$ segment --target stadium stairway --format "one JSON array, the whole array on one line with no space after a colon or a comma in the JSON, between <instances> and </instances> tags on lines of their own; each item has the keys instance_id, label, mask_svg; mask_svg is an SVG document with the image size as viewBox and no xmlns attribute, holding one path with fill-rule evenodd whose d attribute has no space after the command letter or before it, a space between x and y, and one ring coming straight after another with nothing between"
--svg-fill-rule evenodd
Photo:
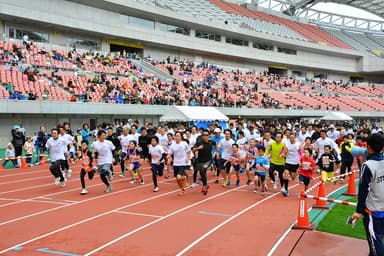
<instances>
[{"instance_id":1,"label":"stadium stairway","mask_svg":"<svg viewBox=\"0 0 384 256\"><path fill-rule=\"evenodd\" d=\"M141 67L144 71L151 74L155 77L160 79L164 81L168 81L170 82L178 79L168 74L157 68L151 64L144 60L137 60L131 59L132 63L136 65L137 67Z\"/></svg>"}]
</instances>

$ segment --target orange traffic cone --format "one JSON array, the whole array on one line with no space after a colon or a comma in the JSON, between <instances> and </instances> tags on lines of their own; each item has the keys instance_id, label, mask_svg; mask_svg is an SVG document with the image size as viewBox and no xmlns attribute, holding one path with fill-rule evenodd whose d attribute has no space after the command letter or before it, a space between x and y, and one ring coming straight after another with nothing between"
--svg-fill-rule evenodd
<instances>
[{"instance_id":1,"label":"orange traffic cone","mask_svg":"<svg viewBox=\"0 0 384 256\"><path fill-rule=\"evenodd\" d=\"M28 166L24 158L25 157L20 156L22 157L19 157L21 165L21 168L24 169L28 168Z\"/></svg>"},{"instance_id":2,"label":"orange traffic cone","mask_svg":"<svg viewBox=\"0 0 384 256\"><path fill-rule=\"evenodd\" d=\"M3 163L4 162L0 161L0 171L3 171L4 170ZM2 159L1 158L1 160L2 160Z\"/></svg>"},{"instance_id":3,"label":"orange traffic cone","mask_svg":"<svg viewBox=\"0 0 384 256\"><path fill-rule=\"evenodd\" d=\"M350 196L355 196L357 195L356 190L355 177L354 172L352 172L349 177L347 192L342 194Z\"/></svg>"},{"instance_id":4,"label":"orange traffic cone","mask_svg":"<svg viewBox=\"0 0 384 256\"><path fill-rule=\"evenodd\" d=\"M42 166L47 164L47 162L45 154L41 154L40 165Z\"/></svg>"},{"instance_id":5,"label":"orange traffic cone","mask_svg":"<svg viewBox=\"0 0 384 256\"><path fill-rule=\"evenodd\" d=\"M298 212L298 216L297 223L291 228L296 229L303 229L312 230L313 228L309 220L308 211L305 197L304 196L304 190L302 190L300 194L299 208Z\"/></svg>"},{"instance_id":6,"label":"orange traffic cone","mask_svg":"<svg viewBox=\"0 0 384 256\"><path fill-rule=\"evenodd\" d=\"M314 204L312 207L312 208L323 209L329 209L329 207L326 202L327 201L320 200L316 200L315 206ZM326 197L325 190L325 184L326 183L322 182L321 183L318 190L318 197Z\"/></svg>"}]
</instances>

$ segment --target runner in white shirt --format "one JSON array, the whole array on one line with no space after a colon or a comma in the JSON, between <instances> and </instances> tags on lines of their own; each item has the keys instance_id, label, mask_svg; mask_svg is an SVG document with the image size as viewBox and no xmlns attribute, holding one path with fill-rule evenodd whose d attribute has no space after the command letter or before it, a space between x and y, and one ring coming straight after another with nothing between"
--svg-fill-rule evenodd
<instances>
[{"instance_id":1,"label":"runner in white shirt","mask_svg":"<svg viewBox=\"0 0 384 256\"><path fill-rule=\"evenodd\" d=\"M265 131L267 132L264 132L262 143L265 149L266 149L270 146L273 141L274 143L274 141L271 137L271 133L269 131Z\"/></svg>"},{"instance_id":2,"label":"runner in white shirt","mask_svg":"<svg viewBox=\"0 0 384 256\"><path fill-rule=\"evenodd\" d=\"M299 167L300 159L300 158L302 154L302 148L299 142L296 141L295 136L294 134L290 134L288 140L285 144L285 150L282 152L284 153L286 158L285 161L284 174L283 172L284 177L293 180L295 180L297 175L297 171Z\"/></svg>"},{"instance_id":3,"label":"runner in white shirt","mask_svg":"<svg viewBox=\"0 0 384 256\"><path fill-rule=\"evenodd\" d=\"M327 133L327 137L335 141L340 137L339 131L335 130L335 128L333 124L332 123L329 127L329 129Z\"/></svg>"},{"instance_id":4,"label":"runner in white shirt","mask_svg":"<svg viewBox=\"0 0 384 256\"><path fill-rule=\"evenodd\" d=\"M60 182L63 188L66 184L66 180L63 174L60 169L66 159L65 154L67 150L67 143L68 142L63 139L59 138L59 134L58 129L55 128L51 130L52 137L48 139L45 146L49 152L49 154L51 161L50 171L55 178L55 185L58 185Z\"/></svg>"},{"instance_id":5,"label":"runner in white shirt","mask_svg":"<svg viewBox=\"0 0 384 256\"><path fill-rule=\"evenodd\" d=\"M192 137L192 134L190 130L186 130L184 134L184 137L185 139L188 143L189 149L191 150L191 154L190 159L191 157L190 166L192 167L193 171L193 181L191 185L191 188L195 188L197 185L197 177L198 171L195 165L195 158L193 153L192 152L192 148L195 146L196 142L196 137ZM188 175L187 177L187 182L188 180Z\"/></svg>"},{"instance_id":6,"label":"runner in white shirt","mask_svg":"<svg viewBox=\"0 0 384 256\"><path fill-rule=\"evenodd\" d=\"M216 151L219 152L222 150L222 152L220 160L219 169L217 175L217 180L221 171L222 175L222 176L224 180L223 186L229 186L230 182L227 178L229 175L231 167L230 159L232 154L232 146L235 142L234 141L231 137L232 137L232 131L228 129L227 128L224 132L225 138L218 143ZM218 179L217 182L215 183L218 183Z\"/></svg>"},{"instance_id":7,"label":"runner in white shirt","mask_svg":"<svg viewBox=\"0 0 384 256\"><path fill-rule=\"evenodd\" d=\"M129 134L129 129L126 127L124 127L121 135L118 137L120 141L121 147L120 164L121 170L121 174L119 175L121 178L125 178L125 164L127 157L128 148L131 140L132 140L132 138Z\"/></svg>"},{"instance_id":8,"label":"runner in white shirt","mask_svg":"<svg viewBox=\"0 0 384 256\"><path fill-rule=\"evenodd\" d=\"M106 186L106 188L105 192L109 192L113 189L110 183L113 179L112 171L111 170L113 162L113 156L112 151L115 150L115 147L111 141L105 140L106 136L106 132L104 130L100 130L97 134L97 141L93 142L92 146L94 150L95 154L95 160L97 160L98 170L101 179ZM108 182L107 176L109 177L109 181Z\"/></svg>"},{"instance_id":9,"label":"runner in white shirt","mask_svg":"<svg viewBox=\"0 0 384 256\"><path fill-rule=\"evenodd\" d=\"M244 172L245 168L245 167L247 152L248 139L246 138L245 137L243 132L241 131L239 131L238 136L236 143L238 145L240 157L240 173Z\"/></svg>"},{"instance_id":10,"label":"runner in white shirt","mask_svg":"<svg viewBox=\"0 0 384 256\"><path fill-rule=\"evenodd\" d=\"M149 153L151 156L151 163L152 179L154 184L154 188L153 191L156 192L159 190L157 179L157 176L162 176L163 174L164 166L164 162L165 152L161 145L159 145L159 141L158 137L152 137L151 140L151 144L149 147Z\"/></svg>"},{"instance_id":11,"label":"runner in white shirt","mask_svg":"<svg viewBox=\"0 0 384 256\"><path fill-rule=\"evenodd\" d=\"M340 150L335 141L327 137L325 130L321 130L320 133L320 138L317 139L313 144L314 147L318 153L318 155L317 153L318 159L323 153L324 155L324 147L325 145L329 145L331 148L331 150L334 150L336 154L338 160L341 160L340 154Z\"/></svg>"},{"instance_id":12,"label":"runner in white shirt","mask_svg":"<svg viewBox=\"0 0 384 256\"><path fill-rule=\"evenodd\" d=\"M63 127L59 127L59 138L65 141L66 141L67 147L66 151L65 152L65 161L62 162L62 166L61 166L64 177L66 176L67 178L71 177L72 173L72 171L69 167L68 159L70 158L70 149L75 142L73 137L70 134L66 133L64 127L62 126Z\"/></svg>"},{"instance_id":13,"label":"runner in white shirt","mask_svg":"<svg viewBox=\"0 0 384 256\"><path fill-rule=\"evenodd\" d=\"M185 141L182 141L183 136L182 133L177 131L176 133L175 131L175 141L170 147L168 151L168 158L173 158L173 163L174 177L176 177L177 183L180 189L180 195L184 193L185 189L185 181L186 183L185 171L189 169L188 162L189 164L190 159L190 155L191 151L188 145Z\"/></svg>"}]
</instances>

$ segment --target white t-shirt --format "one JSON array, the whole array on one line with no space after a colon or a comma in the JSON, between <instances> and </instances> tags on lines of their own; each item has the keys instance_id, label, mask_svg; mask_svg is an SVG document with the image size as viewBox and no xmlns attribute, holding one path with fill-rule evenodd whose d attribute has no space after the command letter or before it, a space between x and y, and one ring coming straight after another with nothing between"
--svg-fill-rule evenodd
<instances>
[{"instance_id":1,"label":"white t-shirt","mask_svg":"<svg viewBox=\"0 0 384 256\"><path fill-rule=\"evenodd\" d=\"M244 138L239 139L236 141L236 145L237 143L239 147L239 153L241 158L244 158L246 155L246 148L247 144L247 140L244 136Z\"/></svg>"},{"instance_id":2,"label":"white t-shirt","mask_svg":"<svg viewBox=\"0 0 384 256\"><path fill-rule=\"evenodd\" d=\"M228 140L224 139L219 142L219 147L222 151L222 155L221 158L225 160L229 160L231 158L232 150L232 146L234 143L235 142L231 139Z\"/></svg>"},{"instance_id":3,"label":"white t-shirt","mask_svg":"<svg viewBox=\"0 0 384 256\"><path fill-rule=\"evenodd\" d=\"M151 144L149 147L149 153L151 156L151 163L154 164L155 164L160 160L162 156L165 152L161 145L156 145L154 148Z\"/></svg>"},{"instance_id":4,"label":"white t-shirt","mask_svg":"<svg viewBox=\"0 0 384 256\"><path fill-rule=\"evenodd\" d=\"M275 141L273 139L269 139L268 141L264 139L263 140L263 145L266 150L272 143L273 142Z\"/></svg>"},{"instance_id":5,"label":"white t-shirt","mask_svg":"<svg viewBox=\"0 0 384 256\"><path fill-rule=\"evenodd\" d=\"M318 138L314 144L313 142L313 146L319 150L319 158L323 153L324 155L324 147L325 145L329 145L331 147L331 151L332 149L336 151L338 155L340 155L340 151L337 145L333 140L329 138L324 138L326 139L319 138L319 140Z\"/></svg>"},{"instance_id":6,"label":"white t-shirt","mask_svg":"<svg viewBox=\"0 0 384 256\"><path fill-rule=\"evenodd\" d=\"M300 144L299 142L295 142L293 145L288 139L288 141L285 145L287 149L287 153L285 163L296 165L299 164L300 160L300 153L299 155Z\"/></svg>"},{"instance_id":7,"label":"white t-shirt","mask_svg":"<svg viewBox=\"0 0 384 256\"><path fill-rule=\"evenodd\" d=\"M58 160L65 160L65 154L67 151L67 145L68 145L67 141L62 138L55 139L51 138L50 137L46 143L46 147L49 151L49 155L52 162L54 162Z\"/></svg>"},{"instance_id":8,"label":"white t-shirt","mask_svg":"<svg viewBox=\"0 0 384 256\"><path fill-rule=\"evenodd\" d=\"M112 152L115 148L115 147L111 141L105 140L103 142L97 141L93 142L92 146L94 150L94 152L97 152L98 154L98 165L108 164L112 164L112 161L113 157Z\"/></svg>"},{"instance_id":9,"label":"white t-shirt","mask_svg":"<svg viewBox=\"0 0 384 256\"><path fill-rule=\"evenodd\" d=\"M129 152L128 151L129 144L131 140L130 135L122 135L120 136L119 137L120 143L122 148L122 152L125 153Z\"/></svg>"},{"instance_id":10,"label":"white t-shirt","mask_svg":"<svg viewBox=\"0 0 384 256\"><path fill-rule=\"evenodd\" d=\"M68 145L72 143L74 139L71 135L66 133L66 134L63 135L59 134L59 138L64 139L62 140L66 141L67 145Z\"/></svg>"},{"instance_id":11,"label":"white t-shirt","mask_svg":"<svg viewBox=\"0 0 384 256\"><path fill-rule=\"evenodd\" d=\"M181 141L179 144L175 142L169 147L168 153L171 155L173 155L173 160L174 166L184 166L188 165L187 156L188 158L188 153L190 150L188 145L185 141Z\"/></svg>"},{"instance_id":12,"label":"white t-shirt","mask_svg":"<svg viewBox=\"0 0 384 256\"><path fill-rule=\"evenodd\" d=\"M327 132L327 137L335 141L339 138L339 131L335 130L332 132L331 130Z\"/></svg>"}]
</instances>

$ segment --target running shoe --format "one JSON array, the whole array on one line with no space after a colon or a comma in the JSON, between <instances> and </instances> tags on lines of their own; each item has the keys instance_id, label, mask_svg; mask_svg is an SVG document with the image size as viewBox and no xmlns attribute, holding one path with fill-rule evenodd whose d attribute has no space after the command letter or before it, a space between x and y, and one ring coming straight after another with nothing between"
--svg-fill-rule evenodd
<instances>
[{"instance_id":1,"label":"running shoe","mask_svg":"<svg viewBox=\"0 0 384 256\"><path fill-rule=\"evenodd\" d=\"M273 185L273 189L276 190L277 190L277 184L275 182Z\"/></svg>"},{"instance_id":2,"label":"running shoe","mask_svg":"<svg viewBox=\"0 0 384 256\"><path fill-rule=\"evenodd\" d=\"M146 184L144 182L144 178L143 180L142 178L140 184L142 185Z\"/></svg>"},{"instance_id":3,"label":"running shoe","mask_svg":"<svg viewBox=\"0 0 384 256\"><path fill-rule=\"evenodd\" d=\"M159 187L155 187L153 190L154 192L158 192L159 191Z\"/></svg>"},{"instance_id":4,"label":"running shoe","mask_svg":"<svg viewBox=\"0 0 384 256\"><path fill-rule=\"evenodd\" d=\"M60 177L56 177L58 178L55 178L54 183L55 185L59 185L60 183Z\"/></svg>"},{"instance_id":5,"label":"running shoe","mask_svg":"<svg viewBox=\"0 0 384 256\"><path fill-rule=\"evenodd\" d=\"M194 188L198 185L196 183L192 183L190 187L190 188Z\"/></svg>"},{"instance_id":6,"label":"running shoe","mask_svg":"<svg viewBox=\"0 0 384 256\"><path fill-rule=\"evenodd\" d=\"M284 190L282 193L283 195L287 197L289 194L287 190Z\"/></svg>"},{"instance_id":7,"label":"running shoe","mask_svg":"<svg viewBox=\"0 0 384 256\"><path fill-rule=\"evenodd\" d=\"M66 180L65 178L62 182L61 180L61 187L65 187L66 185Z\"/></svg>"},{"instance_id":8,"label":"running shoe","mask_svg":"<svg viewBox=\"0 0 384 256\"><path fill-rule=\"evenodd\" d=\"M215 181L215 184L218 184L219 182L219 180L217 178Z\"/></svg>"},{"instance_id":9,"label":"running shoe","mask_svg":"<svg viewBox=\"0 0 384 256\"><path fill-rule=\"evenodd\" d=\"M119 174L120 179L121 178L125 178L126 177L125 173L120 173L122 174Z\"/></svg>"},{"instance_id":10,"label":"running shoe","mask_svg":"<svg viewBox=\"0 0 384 256\"><path fill-rule=\"evenodd\" d=\"M135 170L133 175L136 177L138 176L138 172L136 171Z\"/></svg>"},{"instance_id":11,"label":"running shoe","mask_svg":"<svg viewBox=\"0 0 384 256\"><path fill-rule=\"evenodd\" d=\"M107 193L111 192L112 188L112 186L110 185L106 187L105 192Z\"/></svg>"},{"instance_id":12,"label":"running shoe","mask_svg":"<svg viewBox=\"0 0 384 256\"><path fill-rule=\"evenodd\" d=\"M88 192L86 188L82 189L82 190L80 194L83 195L88 194Z\"/></svg>"},{"instance_id":13,"label":"running shoe","mask_svg":"<svg viewBox=\"0 0 384 256\"><path fill-rule=\"evenodd\" d=\"M73 170L69 169L67 171L67 178L70 178L72 175L72 171Z\"/></svg>"},{"instance_id":14,"label":"running shoe","mask_svg":"<svg viewBox=\"0 0 384 256\"><path fill-rule=\"evenodd\" d=\"M263 190L268 191L268 189L269 189L267 185L265 183L264 188L265 189Z\"/></svg>"},{"instance_id":15,"label":"running shoe","mask_svg":"<svg viewBox=\"0 0 384 256\"><path fill-rule=\"evenodd\" d=\"M253 192L256 193L258 192L257 188L255 188Z\"/></svg>"},{"instance_id":16,"label":"running shoe","mask_svg":"<svg viewBox=\"0 0 384 256\"><path fill-rule=\"evenodd\" d=\"M208 184L207 186L203 186L202 193L203 195L207 195L209 187Z\"/></svg>"},{"instance_id":17,"label":"running shoe","mask_svg":"<svg viewBox=\"0 0 384 256\"><path fill-rule=\"evenodd\" d=\"M131 184L133 184L137 181L136 180L132 178L130 181Z\"/></svg>"},{"instance_id":18,"label":"running shoe","mask_svg":"<svg viewBox=\"0 0 384 256\"><path fill-rule=\"evenodd\" d=\"M112 182L114 177L113 173L110 171L109 172L109 181Z\"/></svg>"}]
</instances>

